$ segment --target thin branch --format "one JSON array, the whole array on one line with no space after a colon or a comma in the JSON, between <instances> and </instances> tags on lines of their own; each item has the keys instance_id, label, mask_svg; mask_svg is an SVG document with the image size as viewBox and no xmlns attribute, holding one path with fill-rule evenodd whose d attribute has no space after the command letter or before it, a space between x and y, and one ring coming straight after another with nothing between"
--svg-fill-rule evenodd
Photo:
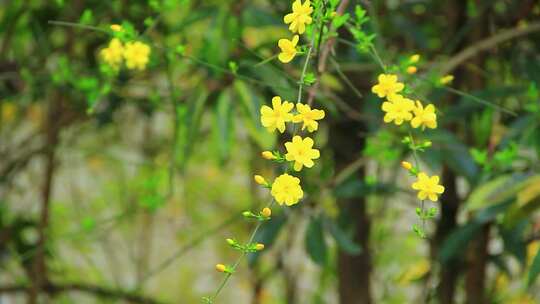
<instances>
[{"instance_id":1,"label":"thin branch","mask_svg":"<svg viewBox=\"0 0 540 304\"><path fill-rule=\"evenodd\" d=\"M109 288L97 285L84 283L49 283L42 287L42 292L52 294L74 292L78 292L90 294L103 298L126 301L131 303L150 304L158 304L163 302L132 292L122 289ZM0 286L0 294L21 293L28 293L32 286L21 284L17 285L8 285Z\"/></svg>"},{"instance_id":2,"label":"thin branch","mask_svg":"<svg viewBox=\"0 0 540 304\"><path fill-rule=\"evenodd\" d=\"M502 31L488 38L482 40L468 47L454 56L441 67L441 74L446 74L452 71L461 64L479 53L490 49L501 43L523 36L539 31L540 31L540 22L535 22L524 27L520 26L510 29Z\"/></svg>"}]
</instances>

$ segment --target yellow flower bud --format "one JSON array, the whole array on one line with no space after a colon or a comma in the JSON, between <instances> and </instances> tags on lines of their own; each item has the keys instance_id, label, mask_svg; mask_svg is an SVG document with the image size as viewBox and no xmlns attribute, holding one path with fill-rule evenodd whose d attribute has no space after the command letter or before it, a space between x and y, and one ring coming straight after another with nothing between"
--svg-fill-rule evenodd
<instances>
[{"instance_id":1,"label":"yellow flower bud","mask_svg":"<svg viewBox=\"0 0 540 304\"><path fill-rule=\"evenodd\" d=\"M407 69L407 73L410 74L415 74L417 71L417 67L415 66L409 66Z\"/></svg>"},{"instance_id":2,"label":"yellow flower bud","mask_svg":"<svg viewBox=\"0 0 540 304\"><path fill-rule=\"evenodd\" d=\"M337 16L337 12L333 11L335 12L331 12L330 16L333 18Z\"/></svg>"},{"instance_id":3,"label":"yellow flower bud","mask_svg":"<svg viewBox=\"0 0 540 304\"><path fill-rule=\"evenodd\" d=\"M272 213L270 208L266 207L262 209L261 214L262 216L266 217L270 217Z\"/></svg>"},{"instance_id":4,"label":"yellow flower bud","mask_svg":"<svg viewBox=\"0 0 540 304\"><path fill-rule=\"evenodd\" d=\"M264 244L260 243L258 243L255 245L255 249L259 251L263 250L265 248Z\"/></svg>"},{"instance_id":5,"label":"yellow flower bud","mask_svg":"<svg viewBox=\"0 0 540 304\"><path fill-rule=\"evenodd\" d=\"M231 245L235 244L235 241L232 239L229 238L227 239L226 240L229 245Z\"/></svg>"},{"instance_id":6,"label":"yellow flower bud","mask_svg":"<svg viewBox=\"0 0 540 304\"><path fill-rule=\"evenodd\" d=\"M275 155L270 151L263 151L265 152L261 152L263 153L261 154L263 158L268 160L272 160L276 159Z\"/></svg>"},{"instance_id":7,"label":"yellow flower bud","mask_svg":"<svg viewBox=\"0 0 540 304\"><path fill-rule=\"evenodd\" d=\"M440 78L440 83L444 85L447 84L451 83L453 81L454 77L453 75L446 75Z\"/></svg>"},{"instance_id":8,"label":"yellow flower bud","mask_svg":"<svg viewBox=\"0 0 540 304\"><path fill-rule=\"evenodd\" d=\"M420 56L419 54L415 54L413 55L409 58L409 62L412 63L416 63L420 60Z\"/></svg>"},{"instance_id":9,"label":"yellow flower bud","mask_svg":"<svg viewBox=\"0 0 540 304\"><path fill-rule=\"evenodd\" d=\"M221 272L225 272L226 268L226 266L222 264L216 264L215 269L217 270L215 271Z\"/></svg>"},{"instance_id":10,"label":"yellow flower bud","mask_svg":"<svg viewBox=\"0 0 540 304\"><path fill-rule=\"evenodd\" d=\"M112 24L111 26L110 24L110 29L116 32L118 32L122 31L122 27L120 25L116 24Z\"/></svg>"},{"instance_id":11,"label":"yellow flower bud","mask_svg":"<svg viewBox=\"0 0 540 304\"><path fill-rule=\"evenodd\" d=\"M406 161L402 161L401 164L402 167L407 170L411 170L413 167L411 163Z\"/></svg>"},{"instance_id":12,"label":"yellow flower bud","mask_svg":"<svg viewBox=\"0 0 540 304\"><path fill-rule=\"evenodd\" d=\"M254 179L257 184L263 185L267 184L266 180L260 175L256 175L255 174Z\"/></svg>"}]
</instances>

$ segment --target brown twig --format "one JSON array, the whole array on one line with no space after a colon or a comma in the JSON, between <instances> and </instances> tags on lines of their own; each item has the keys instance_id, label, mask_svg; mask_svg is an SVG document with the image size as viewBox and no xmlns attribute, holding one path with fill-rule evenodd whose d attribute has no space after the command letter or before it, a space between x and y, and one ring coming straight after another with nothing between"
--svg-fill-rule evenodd
<instances>
[{"instance_id":1,"label":"brown twig","mask_svg":"<svg viewBox=\"0 0 540 304\"><path fill-rule=\"evenodd\" d=\"M73 292L79 292L96 295L102 298L121 300L133 303L150 304L157 304L163 302L135 293L121 289L116 289L85 283L66 283L58 284L48 283L42 286L42 291L51 294ZM32 287L27 285L19 284L15 285L10 285L0 286L0 294L19 293L28 293Z\"/></svg>"},{"instance_id":2,"label":"brown twig","mask_svg":"<svg viewBox=\"0 0 540 304\"><path fill-rule=\"evenodd\" d=\"M461 64L479 53L490 49L501 43L523 36L530 34L534 32L540 31L540 22L534 22L524 27L520 26L510 29L504 30L492 36L482 40L466 48L451 58L444 64L440 70L443 75L452 71Z\"/></svg>"},{"instance_id":3,"label":"brown twig","mask_svg":"<svg viewBox=\"0 0 540 304\"><path fill-rule=\"evenodd\" d=\"M332 50L336 40L335 37L331 37L325 42L324 47L319 46L320 52L317 52L317 75L320 75L326 71L326 66L327 60ZM318 76L317 80L310 89L308 93L308 97L307 102L311 106L313 102L320 83ZM336 10L337 15L343 15L349 3L349 0L342 0Z\"/></svg>"}]
</instances>

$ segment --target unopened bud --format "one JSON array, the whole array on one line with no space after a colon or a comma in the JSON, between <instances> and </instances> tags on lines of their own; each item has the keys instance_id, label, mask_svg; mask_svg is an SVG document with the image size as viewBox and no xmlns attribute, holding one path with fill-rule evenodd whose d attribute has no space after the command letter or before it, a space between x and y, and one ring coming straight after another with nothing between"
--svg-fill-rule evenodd
<instances>
[{"instance_id":1,"label":"unopened bud","mask_svg":"<svg viewBox=\"0 0 540 304\"><path fill-rule=\"evenodd\" d=\"M402 167L407 170L411 170L413 167L411 163L406 161L402 161L401 164Z\"/></svg>"},{"instance_id":2,"label":"unopened bud","mask_svg":"<svg viewBox=\"0 0 540 304\"><path fill-rule=\"evenodd\" d=\"M417 67L415 66L409 66L407 69L407 73L410 74L415 74L417 71Z\"/></svg>"},{"instance_id":3,"label":"unopened bud","mask_svg":"<svg viewBox=\"0 0 540 304\"><path fill-rule=\"evenodd\" d=\"M110 29L113 31L118 32L122 31L122 27L120 25L116 24L112 24L111 26L110 24Z\"/></svg>"},{"instance_id":4,"label":"unopened bud","mask_svg":"<svg viewBox=\"0 0 540 304\"><path fill-rule=\"evenodd\" d=\"M264 244L260 243L258 243L255 245L255 249L258 251L260 251L264 249L265 248Z\"/></svg>"},{"instance_id":5,"label":"unopened bud","mask_svg":"<svg viewBox=\"0 0 540 304\"><path fill-rule=\"evenodd\" d=\"M266 180L260 175L256 175L255 174L254 179L257 184L263 185L267 184Z\"/></svg>"},{"instance_id":6,"label":"unopened bud","mask_svg":"<svg viewBox=\"0 0 540 304\"><path fill-rule=\"evenodd\" d=\"M276 159L276 156L270 151L265 151L261 153L261 154L263 158L268 160L272 160Z\"/></svg>"},{"instance_id":7,"label":"unopened bud","mask_svg":"<svg viewBox=\"0 0 540 304\"><path fill-rule=\"evenodd\" d=\"M217 270L215 271L221 272L225 272L226 268L226 266L222 264L216 264L215 269Z\"/></svg>"},{"instance_id":8,"label":"unopened bud","mask_svg":"<svg viewBox=\"0 0 540 304\"><path fill-rule=\"evenodd\" d=\"M262 209L261 214L262 216L266 217L270 217L272 213L270 208L266 207Z\"/></svg>"},{"instance_id":9,"label":"unopened bud","mask_svg":"<svg viewBox=\"0 0 540 304\"><path fill-rule=\"evenodd\" d=\"M226 240L229 245L234 245L235 243L236 242L232 239L229 238L227 239Z\"/></svg>"},{"instance_id":10,"label":"unopened bud","mask_svg":"<svg viewBox=\"0 0 540 304\"><path fill-rule=\"evenodd\" d=\"M415 54L413 55L409 58L409 62L412 63L416 63L420 60L420 56L419 54Z\"/></svg>"}]
</instances>

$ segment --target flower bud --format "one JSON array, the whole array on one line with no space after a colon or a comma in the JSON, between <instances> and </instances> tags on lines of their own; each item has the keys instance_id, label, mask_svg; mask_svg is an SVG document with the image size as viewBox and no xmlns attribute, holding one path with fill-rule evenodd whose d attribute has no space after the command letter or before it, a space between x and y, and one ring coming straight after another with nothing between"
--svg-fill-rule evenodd
<instances>
[{"instance_id":1,"label":"flower bud","mask_svg":"<svg viewBox=\"0 0 540 304\"><path fill-rule=\"evenodd\" d=\"M451 83L453 81L454 77L453 75L446 75L440 78L440 83L444 85L447 84Z\"/></svg>"},{"instance_id":2,"label":"flower bud","mask_svg":"<svg viewBox=\"0 0 540 304\"><path fill-rule=\"evenodd\" d=\"M415 66L409 66L407 69L407 73L413 75L411 74L415 74L417 71L417 67Z\"/></svg>"},{"instance_id":3,"label":"flower bud","mask_svg":"<svg viewBox=\"0 0 540 304\"><path fill-rule=\"evenodd\" d=\"M262 209L261 214L262 216L266 217L270 217L272 213L270 208L266 207Z\"/></svg>"},{"instance_id":4,"label":"flower bud","mask_svg":"<svg viewBox=\"0 0 540 304\"><path fill-rule=\"evenodd\" d=\"M249 217L253 214L249 211L245 211L241 213L243 214L242 215L245 217Z\"/></svg>"},{"instance_id":5,"label":"flower bud","mask_svg":"<svg viewBox=\"0 0 540 304\"><path fill-rule=\"evenodd\" d=\"M227 239L226 240L229 245L234 245L235 243L236 242L232 239L229 238Z\"/></svg>"},{"instance_id":6,"label":"flower bud","mask_svg":"<svg viewBox=\"0 0 540 304\"><path fill-rule=\"evenodd\" d=\"M432 142L428 140L424 142L423 145L424 148L427 148L432 146Z\"/></svg>"},{"instance_id":7,"label":"flower bud","mask_svg":"<svg viewBox=\"0 0 540 304\"><path fill-rule=\"evenodd\" d=\"M413 55L409 58L409 62L412 63L416 63L420 60L420 56L419 54L415 54Z\"/></svg>"},{"instance_id":8,"label":"flower bud","mask_svg":"<svg viewBox=\"0 0 540 304\"><path fill-rule=\"evenodd\" d=\"M406 161L402 161L401 164L402 167L407 170L411 170L413 167L411 163Z\"/></svg>"},{"instance_id":9,"label":"flower bud","mask_svg":"<svg viewBox=\"0 0 540 304\"><path fill-rule=\"evenodd\" d=\"M110 29L113 31L118 32L122 31L122 27L120 25L116 24L112 24L111 26L110 24Z\"/></svg>"},{"instance_id":10,"label":"flower bud","mask_svg":"<svg viewBox=\"0 0 540 304\"><path fill-rule=\"evenodd\" d=\"M255 182L260 185L264 185L267 184L266 180L260 175L255 175L254 178Z\"/></svg>"},{"instance_id":11,"label":"flower bud","mask_svg":"<svg viewBox=\"0 0 540 304\"><path fill-rule=\"evenodd\" d=\"M264 249L265 248L264 244L260 243L258 243L255 245L255 249L258 251L260 251Z\"/></svg>"},{"instance_id":12,"label":"flower bud","mask_svg":"<svg viewBox=\"0 0 540 304\"><path fill-rule=\"evenodd\" d=\"M226 268L226 266L222 264L216 264L215 269L217 270L215 271L221 272L225 272Z\"/></svg>"},{"instance_id":13,"label":"flower bud","mask_svg":"<svg viewBox=\"0 0 540 304\"><path fill-rule=\"evenodd\" d=\"M263 151L261 154L263 158L268 160L272 160L276 159L276 156L270 151Z\"/></svg>"}]
</instances>

